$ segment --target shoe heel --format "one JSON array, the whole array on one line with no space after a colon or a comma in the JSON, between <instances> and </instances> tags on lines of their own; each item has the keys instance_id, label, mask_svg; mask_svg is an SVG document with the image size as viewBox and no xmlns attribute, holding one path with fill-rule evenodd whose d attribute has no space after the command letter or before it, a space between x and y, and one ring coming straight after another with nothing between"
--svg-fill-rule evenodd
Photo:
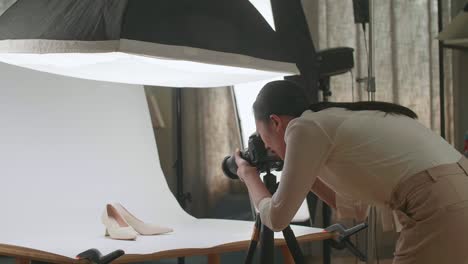
<instances>
[{"instance_id":1,"label":"shoe heel","mask_svg":"<svg viewBox=\"0 0 468 264\"><path fill-rule=\"evenodd\" d=\"M128 224L112 206L112 205L108 204L101 217L102 222L105 227L105 236L108 236L113 239L126 240L135 240L137 236L137 232L130 226Z\"/></svg>"}]
</instances>

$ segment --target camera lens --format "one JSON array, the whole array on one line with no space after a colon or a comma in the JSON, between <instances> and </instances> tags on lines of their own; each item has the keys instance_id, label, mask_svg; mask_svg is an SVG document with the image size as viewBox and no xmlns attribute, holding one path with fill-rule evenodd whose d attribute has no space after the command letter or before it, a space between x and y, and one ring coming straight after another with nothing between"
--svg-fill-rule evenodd
<instances>
[{"instance_id":1,"label":"camera lens","mask_svg":"<svg viewBox=\"0 0 468 264\"><path fill-rule=\"evenodd\" d=\"M233 156L226 156L223 161L222 164L222 169L225 175L230 178L233 179L239 179L238 175L236 174L238 169L237 165L235 161L235 157Z\"/></svg>"}]
</instances>

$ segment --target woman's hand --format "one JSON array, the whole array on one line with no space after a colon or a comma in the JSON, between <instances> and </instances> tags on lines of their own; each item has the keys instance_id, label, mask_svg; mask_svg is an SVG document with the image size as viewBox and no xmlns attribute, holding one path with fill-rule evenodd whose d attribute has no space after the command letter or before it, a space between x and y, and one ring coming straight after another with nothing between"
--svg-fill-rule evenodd
<instances>
[{"instance_id":1,"label":"woman's hand","mask_svg":"<svg viewBox=\"0 0 468 264\"><path fill-rule=\"evenodd\" d=\"M252 166L244 159L240 156L240 152L239 149L236 149L235 156L235 161L238 167L237 171L237 175L238 175L241 181L246 182L250 180L254 178L252 177L259 178L259 174L256 168Z\"/></svg>"},{"instance_id":2,"label":"woman's hand","mask_svg":"<svg viewBox=\"0 0 468 264\"><path fill-rule=\"evenodd\" d=\"M239 149L237 149L235 153L235 160L238 167L237 174L240 180L246 184L251 200L257 209L260 202L263 198L272 196L265 186L260 178L259 172L256 167L251 166L248 162L241 157Z\"/></svg>"}]
</instances>

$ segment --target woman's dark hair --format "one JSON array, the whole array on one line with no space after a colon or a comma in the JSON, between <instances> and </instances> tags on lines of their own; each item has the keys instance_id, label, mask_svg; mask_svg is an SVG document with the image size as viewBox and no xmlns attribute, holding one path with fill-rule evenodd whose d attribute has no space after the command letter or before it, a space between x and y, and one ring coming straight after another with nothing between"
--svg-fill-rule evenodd
<instances>
[{"instance_id":1,"label":"woman's dark hair","mask_svg":"<svg viewBox=\"0 0 468 264\"><path fill-rule=\"evenodd\" d=\"M267 121L271 114L282 115L287 115L295 117L299 117L305 110L310 110L317 112L328 108L335 107L344 108L348 110L355 111L374 110L384 112L388 114L403 115L417 120L417 114L408 108L404 107L400 105L386 102L369 102L365 101L359 102L323 102L311 104L307 93L301 87L290 81L282 80L280 81L273 81L266 84L259 93L253 105L253 111L256 120Z\"/></svg>"}]
</instances>

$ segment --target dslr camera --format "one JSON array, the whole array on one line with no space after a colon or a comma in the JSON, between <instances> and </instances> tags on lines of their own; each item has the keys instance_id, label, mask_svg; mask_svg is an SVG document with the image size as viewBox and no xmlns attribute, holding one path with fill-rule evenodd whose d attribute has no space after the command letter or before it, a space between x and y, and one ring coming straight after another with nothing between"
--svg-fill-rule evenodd
<instances>
[{"instance_id":1,"label":"dslr camera","mask_svg":"<svg viewBox=\"0 0 468 264\"><path fill-rule=\"evenodd\" d=\"M260 173L265 172L269 172L272 170L280 171L283 167L283 162L280 158L270 151L266 150L264 143L261 138L256 132L249 137L248 144L248 149L240 150L240 156L248 162L252 166L256 167ZM237 172L238 168L234 156L226 156L222 163L222 170L226 176L232 179L239 179Z\"/></svg>"}]
</instances>

